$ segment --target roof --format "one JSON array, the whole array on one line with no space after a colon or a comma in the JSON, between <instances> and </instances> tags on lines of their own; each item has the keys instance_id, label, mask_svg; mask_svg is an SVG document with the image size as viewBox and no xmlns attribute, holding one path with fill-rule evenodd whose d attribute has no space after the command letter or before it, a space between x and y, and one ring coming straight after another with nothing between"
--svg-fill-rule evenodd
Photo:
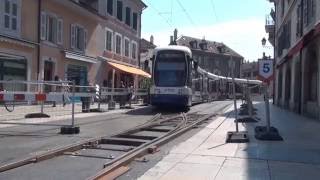
<instances>
[{"instance_id":1,"label":"roof","mask_svg":"<svg viewBox=\"0 0 320 180\"><path fill-rule=\"evenodd\" d=\"M193 51L202 51L210 53L227 55L231 55L234 57L244 58L241 55L223 43L221 43L213 41L205 40L187 36L182 36L177 39L177 44L180 45L189 47ZM208 43L207 44L207 49L204 50L199 47L199 43L200 44L204 42ZM194 42L196 41L197 43L198 44L196 49L191 47L191 46L190 42ZM225 50L222 51L220 50L221 48Z\"/></svg>"},{"instance_id":2,"label":"roof","mask_svg":"<svg viewBox=\"0 0 320 180\"><path fill-rule=\"evenodd\" d=\"M152 49L156 48L156 45L155 45L148 41L142 38L140 41L140 51L143 52L149 50L147 49Z\"/></svg>"},{"instance_id":3,"label":"roof","mask_svg":"<svg viewBox=\"0 0 320 180\"><path fill-rule=\"evenodd\" d=\"M175 50L182 51L186 53L191 57L192 57L192 53L190 49L190 48L183 46L176 45L173 45L169 46L159 47L155 48L154 54L155 52L155 55L158 51L169 50Z\"/></svg>"}]
</instances>

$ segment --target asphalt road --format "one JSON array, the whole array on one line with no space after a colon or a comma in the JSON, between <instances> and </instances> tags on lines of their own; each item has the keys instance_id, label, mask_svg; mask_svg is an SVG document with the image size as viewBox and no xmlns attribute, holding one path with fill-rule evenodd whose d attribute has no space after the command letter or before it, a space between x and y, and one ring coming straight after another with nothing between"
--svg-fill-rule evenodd
<instances>
[{"instance_id":1,"label":"asphalt road","mask_svg":"<svg viewBox=\"0 0 320 180\"><path fill-rule=\"evenodd\" d=\"M97 137L108 136L118 133L144 123L148 121L154 115L159 112L166 115L169 115L179 113L176 111L160 110L149 107L145 107L122 113L108 114L108 113L88 118L83 118L78 120L81 129L81 133L77 135L62 135L58 134L59 130L55 127L18 126L9 128L0 128L0 165L6 164L32 155L39 154L52 149L73 143ZM39 163L27 165L16 169L5 172L0 174L0 179L40 179L84 179L92 175L95 171L100 170L102 166L106 161L105 159L75 157L69 156L61 156L48 161L44 161ZM193 106L189 112L197 112L202 114L217 113L222 107L233 104L229 101L215 101L217 102L206 103ZM136 170L135 176L143 172L149 168L147 167Z\"/></svg>"}]
</instances>

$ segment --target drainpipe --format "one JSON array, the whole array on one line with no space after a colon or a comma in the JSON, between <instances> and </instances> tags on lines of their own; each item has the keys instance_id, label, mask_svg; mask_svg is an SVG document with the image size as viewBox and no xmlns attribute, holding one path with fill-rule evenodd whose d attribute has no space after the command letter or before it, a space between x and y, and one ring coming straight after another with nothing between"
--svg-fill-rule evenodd
<instances>
[{"instance_id":1,"label":"drainpipe","mask_svg":"<svg viewBox=\"0 0 320 180\"><path fill-rule=\"evenodd\" d=\"M300 18L300 23L301 21L300 28L301 37L303 37L304 32L303 31L303 27L304 21L303 17L304 1L306 0L301 0ZM303 79L302 75L303 77L302 69L303 71L302 64L302 57L303 45L302 48L300 50L299 55L300 69L299 74L300 72L300 85L301 87L303 83ZM306 89L303 87L300 91L299 95L298 108L299 108L298 111L299 114L302 114L302 110L303 96L302 91L303 93L302 89Z\"/></svg>"},{"instance_id":2,"label":"drainpipe","mask_svg":"<svg viewBox=\"0 0 320 180\"><path fill-rule=\"evenodd\" d=\"M42 0L38 0L38 45L37 60L37 80L39 80L40 76L40 52L41 44L40 46L41 40L41 6Z\"/></svg>"},{"instance_id":3,"label":"drainpipe","mask_svg":"<svg viewBox=\"0 0 320 180\"><path fill-rule=\"evenodd\" d=\"M277 7L275 3L275 18L274 23L275 21L274 32L274 50L273 54L274 52L273 65L274 73L273 77L274 75L273 82L273 105L275 104L276 88L276 79L278 78L274 78L277 76L275 75L276 69L276 33L277 17Z\"/></svg>"}]
</instances>

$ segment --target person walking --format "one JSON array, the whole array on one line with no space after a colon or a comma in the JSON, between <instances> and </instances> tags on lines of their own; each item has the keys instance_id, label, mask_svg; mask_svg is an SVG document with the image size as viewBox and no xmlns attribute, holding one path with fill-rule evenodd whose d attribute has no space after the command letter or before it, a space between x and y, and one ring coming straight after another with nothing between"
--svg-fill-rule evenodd
<instances>
[{"instance_id":1,"label":"person walking","mask_svg":"<svg viewBox=\"0 0 320 180\"><path fill-rule=\"evenodd\" d=\"M53 83L57 85L53 85L52 89L54 93L55 91L56 93L60 91L61 87L59 87L58 80L59 82L59 77L57 74L54 78L54 80L55 82ZM56 101L53 101L53 103L52 107L56 107Z\"/></svg>"},{"instance_id":2,"label":"person walking","mask_svg":"<svg viewBox=\"0 0 320 180\"><path fill-rule=\"evenodd\" d=\"M125 95L121 95L120 98L120 109L124 108L126 103L125 104L126 98L126 96ZM123 81L120 82L120 87L123 92L126 92L127 90L125 85Z\"/></svg>"}]
</instances>

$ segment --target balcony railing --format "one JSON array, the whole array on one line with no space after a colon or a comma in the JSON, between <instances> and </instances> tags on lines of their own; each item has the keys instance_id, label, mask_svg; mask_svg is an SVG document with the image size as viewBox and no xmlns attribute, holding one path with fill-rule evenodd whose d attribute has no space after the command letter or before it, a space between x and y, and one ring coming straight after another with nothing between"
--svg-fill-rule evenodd
<instances>
[{"instance_id":1,"label":"balcony railing","mask_svg":"<svg viewBox=\"0 0 320 180\"><path fill-rule=\"evenodd\" d=\"M138 66L138 60L123 56L109 51L104 51L104 52L103 56L108 58L122 62L136 66Z\"/></svg>"},{"instance_id":2,"label":"balcony railing","mask_svg":"<svg viewBox=\"0 0 320 180\"><path fill-rule=\"evenodd\" d=\"M271 26L275 25L275 22L271 16L272 15L267 15L266 18L266 26Z\"/></svg>"}]
</instances>

